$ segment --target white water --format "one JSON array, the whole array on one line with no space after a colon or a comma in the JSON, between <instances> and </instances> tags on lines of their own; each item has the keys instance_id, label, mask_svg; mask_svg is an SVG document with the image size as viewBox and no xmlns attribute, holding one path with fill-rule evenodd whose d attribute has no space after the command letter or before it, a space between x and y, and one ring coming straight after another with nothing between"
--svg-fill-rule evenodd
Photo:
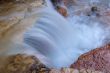
<instances>
[{"instance_id":1,"label":"white water","mask_svg":"<svg viewBox=\"0 0 110 73\"><path fill-rule=\"evenodd\" d=\"M50 67L60 68L61 67L66 67L70 66L73 62L75 62L80 55L85 53L91 50L101 46L105 44L105 40L108 34L108 33L105 32L109 31L102 25L105 25L101 23L86 16L79 16L69 17L66 19L63 17L53 9L53 7L49 5L49 6L45 8L38 12L38 16L39 14L41 17L36 23L33 28L30 29L25 35L25 43L34 48L35 50L33 51L37 51L47 59L40 59L41 61L46 62L45 64ZM37 57L39 56L37 55L36 55ZM27 53L29 53L28 51Z\"/></svg>"}]
</instances>

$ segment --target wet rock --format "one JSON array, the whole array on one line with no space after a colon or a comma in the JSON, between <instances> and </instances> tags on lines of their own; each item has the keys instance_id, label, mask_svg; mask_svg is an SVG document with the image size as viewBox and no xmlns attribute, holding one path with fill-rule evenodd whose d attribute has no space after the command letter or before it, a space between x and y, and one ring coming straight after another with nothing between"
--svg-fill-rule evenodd
<instances>
[{"instance_id":1,"label":"wet rock","mask_svg":"<svg viewBox=\"0 0 110 73\"><path fill-rule=\"evenodd\" d=\"M50 69L43 64L34 56L23 54L19 54L15 55L9 56L6 60L9 62L7 63L0 69L0 73L49 73Z\"/></svg>"},{"instance_id":2,"label":"wet rock","mask_svg":"<svg viewBox=\"0 0 110 73\"><path fill-rule=\"evenodd\" d=\"M68 15L67 9L63 7L57 6L56 10L57 8L57 10L62 16L67 17Z\"/></svg>"},{"instance_id":3,"label":"wet rock","mask_svg":"<svg viewBox=\"0 0 110 73\"><path fill-rule=\"evenodd\" d=\"M80 69L84 69L82 68L87 69L91 69L101 71L105 73L110 73L110 45L106 45L106 46L99 48L96 49L82 55L81 55L75 63L71 65L71 68Z\"/></svg>"}]
</instances>

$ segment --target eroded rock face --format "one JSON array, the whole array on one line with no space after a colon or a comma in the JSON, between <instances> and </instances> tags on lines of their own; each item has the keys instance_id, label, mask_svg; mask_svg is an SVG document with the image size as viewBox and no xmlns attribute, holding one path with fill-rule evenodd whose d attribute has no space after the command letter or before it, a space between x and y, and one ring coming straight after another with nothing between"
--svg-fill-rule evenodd
<instances>
[{"instance_id":1,"label":"eroded rock face","mask_svg":"<svg viewBox=\"0 0 110 73\"><path fill-rule=\"evenodd\" d=\"M110 44L103 47L99 48L98 48L89 52L85 54L81 55L75 63L71 65L71 68L80 69L84 68L87 69L92 69L104 72L105 73L110 73Z\"/></svg>"},{"instance_id":2,"label":"eroded rock face","mask_svg":"<svg viewBox=\"0 0 110 73\"><path fill-rule=\"evenodd\" d=\"M6 36L10 37L8 35L13 31L17 31L15 32L16 34L18 30L17 28L19 28L21 29L19 30L26 30L24 29L26 28L34 23L35 23L36 19L38 18L34 12L36 9L37 8L40 6L42 6L43 0L30 0L32 1L26 0L28 1L24 0L16 0L18 1L14 0L0 0L0 39ZM32 21L30 22L26 23L28 22L26 21ZM23 28L21 28L22 27L20 26L25 27ZM18 27L16 28L14 27Z\"/></svg>"},{"instance_id":3,"label":"eroded rock face","mask_svg":"<svg viewBox=\"0 0 110 73\"><path fill-rule=\"evenodd\" d=\"M8 62L4 64L5 65L1 68L0 69L0 73L102 73L104 72L97 71L90 69L82 69L78 70L78 69L69 68L55 69L49 68L47 67L38 60L39 59L32 55L20 54L16 54L18 55L12 55L7 57L6 60L8 60Z\"/></svg>"},{"instance_id":4,"label":"eroded rock face","mask_svg":"<svg viewBox=\"0 0 110 73\"><path fill-rule=\"evenodd\" d=\"M1 69L0 67L0 73L49 73L50 69L48 68L38 60L35 56L23 54L18 54L16 55L9 56L4 60L8 60L8 63L7 61Z\"/></svg>"},{"instance_id":5,"label":"eroded rock face","mask_svg":"<svg viewBox=\"0 0 110 73\"><path fill-rule=\"evenodd\" d=\"M97 71L90 69L81 69L81 70L69 68L62 68L61 70L53 69L51 69L50 73L102 73L104 72Z\"/></svg>"},{"instance_id":6,"label":"eroded rock face","mask_svg":"<svg viewBox=\"0 0 110 73\"><path fill-rule=\"evenodd\" d=\"M33 25L39 17L38 18L36 11L37 11L39 7L40 8L44 7L43 2L45 1L41 0L0 0L0 55L2 51L2 54L4 50L5 51L8 49L12 49L13 45L14 46L13 44L17 42L20 43L24 43L22 42L23 40L23 36L25 32L26 32L28 28L32 27ZM9 47L12 46L11 48ZM5 47L4 45L5 43ZM28 22L29 21L31 22Z\"/></svg>"}]
</instances>

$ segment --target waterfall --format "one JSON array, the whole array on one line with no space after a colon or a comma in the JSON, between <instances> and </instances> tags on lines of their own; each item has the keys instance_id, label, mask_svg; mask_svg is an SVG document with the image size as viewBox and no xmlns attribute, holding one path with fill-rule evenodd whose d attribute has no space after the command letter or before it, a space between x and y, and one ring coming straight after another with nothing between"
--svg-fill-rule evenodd
<instances>
[{"instance_id":1,"label":"waterfall","mask_svg":"<svg viewBox=\"0 0 110 73\"><path fill-rule=\"evenodd\" d=\"M38 12L38 15L40 15L40 19L36 21L35 25L30 29L29 30L29 31L25 33L24 38L24 42L28 45L35 49L34 51L40 52L38 53L42 55L47 59L43 62L47 61L46 62L45 64L50 67L59 68L64 67L68 67L74 62L75 62L80 55L85 53L98 47L100 47L104 45L105 44L105 40L108 34L109 33L105 33L108 31L103 25L105 24L101 23L93 18L89 18L88 16L78 16L68 17L67 19L62 16L53 9L55 8L52 8L51 3L47 0L49 4L46 5L48 6L42 9L42 10ZM40 59L40 56L39 58L42 62L44 59ZM37 54L36 56L38 57Z\"/></svg>"}]
</instances>

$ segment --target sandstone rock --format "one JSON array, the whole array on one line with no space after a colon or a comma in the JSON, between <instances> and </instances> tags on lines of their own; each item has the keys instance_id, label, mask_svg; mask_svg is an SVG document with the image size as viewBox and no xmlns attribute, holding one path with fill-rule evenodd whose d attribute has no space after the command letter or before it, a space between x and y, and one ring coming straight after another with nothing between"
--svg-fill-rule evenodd
<instances>
[{"instance_id":1,"label":"sandstone rock","mask_svg":"<svg viewBox=\"0 0 110 73\"><path fill-rule=\"evenodd\" d=\"M105 73L110 73L110 45L106 45L106 46L99 48L96 49L82 55L81 55L75 63L71 65L71 68L80 69L84 68L85 69L91 69L104 72Z\"/></svg>"},{"instance_id":2,"label":"sandstone rock","mask_svg":"<svg viewBox=\"0 0 110 73\"><path fill-rule=\"evenodd\" d=\"M16 54L18 55L14 55L10 56L6 59L8 62L4 64L4 66L0 69L0 73L49 73L50 69L48 68L43 64L34 56L23 54Z\"/></svg>"}]
</instances>

